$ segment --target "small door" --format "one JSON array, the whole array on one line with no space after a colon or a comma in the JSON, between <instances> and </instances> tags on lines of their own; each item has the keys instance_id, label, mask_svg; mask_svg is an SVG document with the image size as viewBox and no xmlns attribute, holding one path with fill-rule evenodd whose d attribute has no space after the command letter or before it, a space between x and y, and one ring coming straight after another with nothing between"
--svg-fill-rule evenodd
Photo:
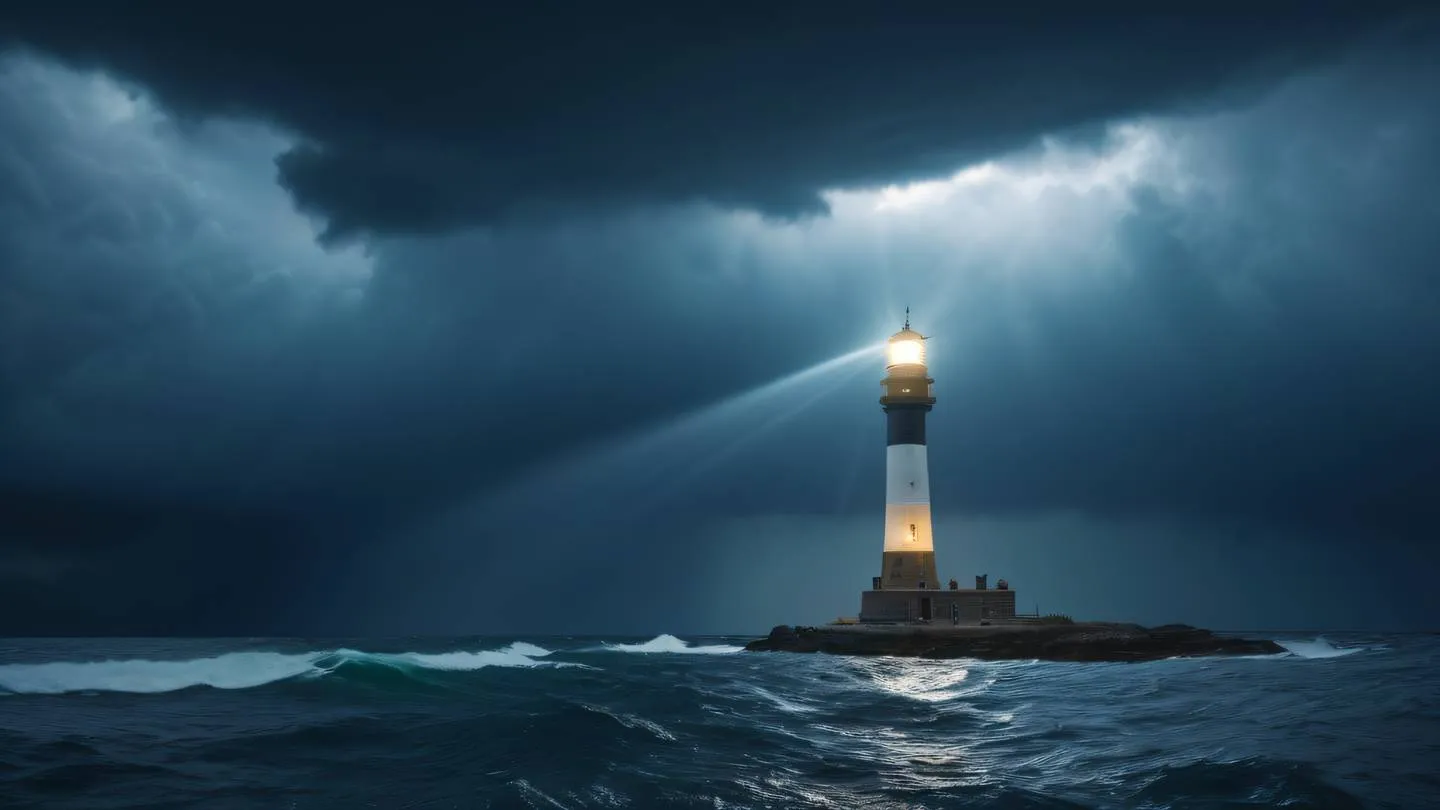
<instances>
[{"instance_id":1,"label":"small door","mask_svg":"<svg viewBox=\"0 0 1440 810\"><path fill-rule=\"evenodd\" d=\"M928 597L920 599L920 618L923 620L928 621L932 619L932 600Z\"/></svg>"}]
</instances>

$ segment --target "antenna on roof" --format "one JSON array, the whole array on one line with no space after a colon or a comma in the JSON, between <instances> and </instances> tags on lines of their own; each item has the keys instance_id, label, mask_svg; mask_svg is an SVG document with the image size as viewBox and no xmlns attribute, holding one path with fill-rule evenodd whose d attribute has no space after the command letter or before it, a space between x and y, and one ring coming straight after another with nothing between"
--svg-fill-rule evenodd
<instances>
[{"instance_id":1,"label":"antenna on roof","mask_svg":"<svg viewBox=\"0 0 1440 810\"><path fill-rule=\"evenodd\" d=\"M905 318L904 329L909 330L910 328L910 308L907 306L905 310Z\"/></svg>"}]
</instances>

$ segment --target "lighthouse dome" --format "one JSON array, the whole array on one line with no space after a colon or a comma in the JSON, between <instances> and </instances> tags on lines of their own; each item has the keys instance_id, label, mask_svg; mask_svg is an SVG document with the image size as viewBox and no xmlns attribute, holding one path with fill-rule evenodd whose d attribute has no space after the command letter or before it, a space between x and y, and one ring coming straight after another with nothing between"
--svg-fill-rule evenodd
<instances>
[{"instance_id":1,"label":"lighthouse dome","mask_svg":"<svg viewBox=\"0 0 1440 810\"><path fill-rule=\"evenodd\" d=\"M925 367L925 337L919 333L907 327L891 336L888 341L886 350L887 368L904 365Z\"/></svg>"}]
</instances>

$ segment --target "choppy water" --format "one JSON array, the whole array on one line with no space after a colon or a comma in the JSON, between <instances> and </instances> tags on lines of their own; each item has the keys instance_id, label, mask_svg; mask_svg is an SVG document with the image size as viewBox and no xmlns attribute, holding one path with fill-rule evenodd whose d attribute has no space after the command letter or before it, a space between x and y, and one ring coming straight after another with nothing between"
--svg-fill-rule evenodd
<instances>
[{"instance_id":1,"label":"choppy water","mask_svg":"<svg viewBox=\"0 0 1440 810\"><path fill-rule=\"evenodd\" d=\"M1286 657L1121 664L994 663L738 653L739 639L595 639L189 640L0 640L0 808L647 808L651 807L990 808L1440 807L1440 636L1336 636L1286 639Z\"/></svg>"}]
</instances>

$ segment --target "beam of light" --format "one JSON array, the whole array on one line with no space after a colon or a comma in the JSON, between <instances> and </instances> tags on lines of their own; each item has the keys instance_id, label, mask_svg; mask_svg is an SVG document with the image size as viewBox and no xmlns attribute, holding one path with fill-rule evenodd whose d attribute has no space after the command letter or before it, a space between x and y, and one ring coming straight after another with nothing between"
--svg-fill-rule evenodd
<instances>
[{"instance_id":1,"label":"beam of light","mask_svg":"<svg viewBox=\"0 0 1440 810\"><path fill-rule=\"evenodd\" d=\"M594 445L569 458L549 465L473 505L484 512L522 510L514 501L537 497L548 500L552 493L565 492L592 496L608 494L611 507L629 499L637 508L654 507L656 494L671 494L731 456L757 436L802 413L866 367L861 361L873 361L882 355L884 343L875 343L815 364L652 427ZM659 478L667 484L655 490L650 484ZM635 491L645 491L645 500L632 497ZM756 418L763 413L768 418L763 421Z\"/></svg>"},{"instance_id":2,"label":"beam of light","mask_svg":"<svg viewBox=\"0 0 1440 810\"><path fill-rule=\"evenodd\" d=\"M466 503L426 524L405 530L404 555L434 560L466 559L465 566L475 566L475 576L500 576L524 562L529 553L509 544L482 546L478 559L470 549L477 534L514 538L515 544L524 546L526 526L542 526L544 534L536 542L567 534L583 541L564 543L563 556L547 565L550 585L589 575L615 556L615 526L634 526L657 508L658 497L674 497L680 486L655 486L684 474L699 456L712 465L725 454L723 447L759 421L755 416L788 406L796 415L812 406L818 395L801 404L791 401L812 386L822 388L837 375L847 378L870 362L878 369L884 346L879 342L823 361L663 423L593 446L517 479L513 484ZM677 529L662 522L648 531L673 534ZM721 452L706 457L719 443Z\"/></svg>"},{"instance_id":3,"label":"beam of light","mask_svg":"<svg viewBox=\"0 0 1440 810\"><path fill-rule=\"evenodd\" d=\"M858 361L878 357L884 348L884 343L878 342L813 365L677 418L638 437L624 440L631 452L653 449L683 435L708 431L736 422L737 418L761 406L768 406L778 398L851 366L857 366Z\"/></svg>"},{"instance_id":4,"label":"beam of light","mask_svg":"<svg viewBox=\"0 0 1440 810\"><path fill-rule=\"evenodd\" d=\"M769 416L757 425L737 435L735 439L703 459L693 461L678 475L671 477L661 491L653 493L656 497L663 497L680 489L706 474L768 434L781 425L789 422L807 410L820 400L834 393L866 369L858 363L847 363L836 368L839 373L826 375L829 379L817 380L802 396L789 398L782 404L765 407Z\"/></svg>"}]
</instances>

